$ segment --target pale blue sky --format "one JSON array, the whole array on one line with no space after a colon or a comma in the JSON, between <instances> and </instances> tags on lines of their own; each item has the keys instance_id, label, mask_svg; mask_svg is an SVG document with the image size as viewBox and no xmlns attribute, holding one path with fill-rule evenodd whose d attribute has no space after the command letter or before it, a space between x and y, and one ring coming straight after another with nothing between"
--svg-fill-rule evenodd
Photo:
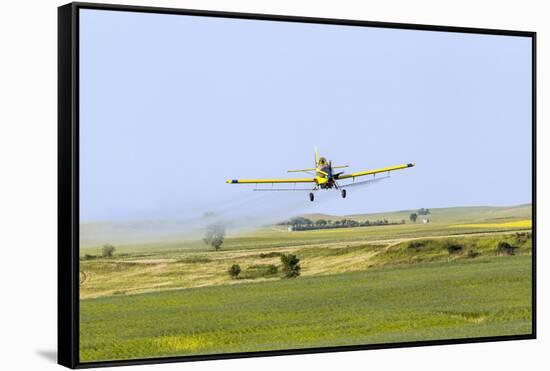
<instances>
[{"instance_id":1,"label":"pale blue sky","mask_svg":"<svg viewBox=\"0 0 550 371\"><path fill-rule=\"evenodd\" d=\"M531 39L524 37L500 36L228 19L81 9L80 34L80 123L81 221L156 218L185 218L213 210L252 216L274 211L283 214L314 212L345 214L416 208L473 205L508 205L531 202ZM350 189L348 198L342 201L334 191L317 192L316 203L310 204L306 193L253 192L251 186L225 185L226 178L286 177L286 170L313 166L313 146L336 164L347 164L354 171L415 161L416 167L393 173L391 178L368 187Z\"/></svg>"}]
</instances>

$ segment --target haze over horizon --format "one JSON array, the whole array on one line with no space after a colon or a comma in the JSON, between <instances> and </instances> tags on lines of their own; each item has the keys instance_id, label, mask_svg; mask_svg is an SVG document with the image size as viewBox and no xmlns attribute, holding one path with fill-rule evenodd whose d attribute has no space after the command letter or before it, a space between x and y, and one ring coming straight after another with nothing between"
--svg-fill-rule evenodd
<instances>
[{"instance_id":1,"label":"haze over horizon","mask_svg":"<svg viewBox=\"0 0 550 371\"><path fill-rule=\"evenodd\" d=\"M291 213L283 213L288 216L281 216L281 218L318 214L341 217L363 215L389 214L403 212L413 212L423 208L433 210L455 208L474 208L478 207L483 208L515 208L525 206L532 206L531 202L509 205L460 205L436 207L432 207L420 206L416 208L381 210L374 210L366 212L353 213L349 214L330 213L314 211L303 210L303 212ZM189 220L206 218L206 214L211 213L215 216L231 219L231 216L222 211L218 211L212 210L200 215L196 215L190 218L186 213L181 217L174 216L169 218L134 218L103 220L93 220L81 221L80 224L107 223L118 223L123 224L130 223L153 222L165 222L172 221L179 222ZM255 215L243 215L242 218L254 219ZM271 216L268 219L277 221L279 218Z\"/></svg>"}]
</instances>

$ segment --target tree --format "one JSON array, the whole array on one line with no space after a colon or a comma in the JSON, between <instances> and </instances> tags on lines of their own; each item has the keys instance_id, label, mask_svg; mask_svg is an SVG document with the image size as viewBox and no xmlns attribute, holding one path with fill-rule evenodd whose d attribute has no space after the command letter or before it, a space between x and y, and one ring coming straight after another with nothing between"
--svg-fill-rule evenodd
<instances>
[{"instance_id":1,"label":"tree","mask_svg":"<svg viewBox=\"0 0 550 371\"><path fill-rule=\"evenodd\" d=\"M295 227L303 225L305 220L303 217L295 217L290 220L290 224Z\"/></svg>"},{"instance_id":2,"label":"tree","mask_svg":"<svg viewBox=\"0 0 550 371\"><path fill-rule=\"evenodd\" d=\"M418 215L429 215L430 213L429 209L425 208L422 208L418 210Z\"/></svg>"},{"instance_id":3,"label":"tree","mask_svg":"<svg viewBox=\"0 0 550 371\"><path fill-rule=\"evenodd\" d=\"M320 219L315 222L316 226L322 227L327 225L327 221L323 219Z\"/></svg>"},{"instance_id":4,"label":"tree","mask_svg":"<svg viewBox=\"0 0 550 371\"><path fill-rule=\"evenodd\" d=\"M417 213L411 213L409 217L409 218L412 222L416 223L417 217L418 217Z\"/></svg>"},{"instance_id":5,"label":"tree","mask_svg":"<svg viewBox=\"0 0 550 371\"><path fill-rule=\"evenodd\" d=\"M447 248L449 255L462 253L463 249L463 246L459 244L455 243L451 243L447 245Z\"/></svg>"},{"instance_id":6,"label":"tree","mask_svg":"<svg viewBox=\"0 0 550 371\"><path fill-rule=\"evenodd\" d=\"M515 255L516 252L518 248L514 246L513 246L508 243L504 241L500 241L497 245L497 252L499 253L503 253L509 255Z\"/></svg>"},{"instance_id":7,"label":"tree","mask_svg":"<svg viewBox=\"0 0 550 371\"><path fill-rule=\"evenodd\" d=\"M229 275L234 279L237 279L241 271L241 269L239 265L237 264L233 264L228 270Z\"/></svg>"},{"instance_id":8,"label":"tree","mask_svg":"<svg viewBox=\"0 0 550 371\"><path fill-rule=\"evenodd\" d=\"M296 257L297 256L293 254L290 254L286 255L282 255L281 257L281 261L283 265L283 271L285 275L286 278L294 278L299 276L300 274L301 267L298 263L300 262L300 259Z\"/></svg>"},{"instance_id":9,"label":"tree","mask_svg":"<svg viewBox=\"0 0 550 371\"><path fill-rule=\"evenodd\" d=\"M105 257L112 257L116 249L113 245L109 244L105 244L103 247L102 252L102 256Z\"/></svg>"},{"instance_id":10,"label":"tree","mask_svg":"<svg viewBox=\"0 0 550 371\"><path fill-rule=\"evenodd\" d=\"M207 227L203 241L205 244L213 246L216 250L220 249L220 248L224 241L225 237L225 228L224 224L220 222L215 223L211 224Z\"/></svg>"}]
</instances>

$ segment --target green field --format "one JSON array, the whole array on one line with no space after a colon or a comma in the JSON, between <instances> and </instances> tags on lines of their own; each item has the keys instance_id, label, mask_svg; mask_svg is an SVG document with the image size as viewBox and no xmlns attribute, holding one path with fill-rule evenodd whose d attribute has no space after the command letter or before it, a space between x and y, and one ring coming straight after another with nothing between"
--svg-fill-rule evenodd
<instances>
[{"instance_id":1,"label":"green field","mask_svg":"<svg viewBox=\"0 0 550 371\"><path fill-rule=\"evenodd\" d=\"M313 220L321 219L334 220L345 218L358 221L386 219L391 222L408 221L405 225L344 229L337 229L296 233L285 233L286 227L275 226L253 231L239 232L230 231L228 235L229 239L224 243L224 249L262 248L268 245L277 246L286 246L293 243L308 243L318 241L328 242L346 240L384 239L430 235L442 235L458 233L479 232L480 228L470 226L466 228L460 225L475 223L504 223L517 220L531 219L531 204L511 207L460 207L431 209L430 224L422 224L420 216L417 223L408 223L409 214L416 211L412 210L355 215L335 216L320 214L304 215ZM204 246L200 240L202 235L191 236L184 234L153 235L149 234L138 243L134 241L140 229L150 229L151 225L141 222L132 223L83 223L80 227L80 237L81 255L88 253L98 253L103 243L114 243L120 252L153 254L159 251L204 250ZM173 224L173 222L156 220L149 223L156 227L161 227ZM507 227L495 228L491 230L507 230Z\"/></svg>"},{"instance_id":2,"label":"green field","mask_svg":"<svg viewBox=\"0 0 550 371\"><path fill-rule=\"evenodd\" d=\"M81 249L80 353L82 362L105 360L284 349L489 336L531 334L531 250L530 205L510 208L467 208L433 209L429 224L414 224L293 232L274 226L252 232L229 235L220 251L214 251L199 241L189 239L132 245L117 245L115 257L99 258L100 247L96 246ZM302 275L295 279L282 279L279 253L294 253L301 259ZM242 269L241 279L231 279L226 270L233 264L239 264ZM515 247L514 255L500 253L495 247L503 241ZM404 212L376 215L392 220ZM268 266L277 266L278 272L269 271ZM459 246L459 251L451 251L450 246Z\"/></svg>"}]
</instances>

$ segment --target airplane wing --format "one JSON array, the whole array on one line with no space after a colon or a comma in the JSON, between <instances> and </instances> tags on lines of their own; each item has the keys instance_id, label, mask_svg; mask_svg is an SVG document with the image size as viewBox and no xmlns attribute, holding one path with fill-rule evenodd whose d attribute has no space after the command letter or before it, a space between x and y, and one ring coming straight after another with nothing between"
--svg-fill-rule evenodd
<instances>
[{"instance_id":1,"label":"airplane wing","mask_svg":"<svg viewBox=\"0 0 550 371\"><path fill-rule=\"evenodd\" d=\"M273 184L276 183L315 183L315 178L288 178L286 179L237 179L227 180L226 183L233 184L264 184L269 183Z\"/></svg>"},{"instance_id":2,"label":"airplane wing","mask_svg":"<svg viewBox=\"0 0 550 371\"><path fill-rule=\"evenodd\" d=\"M376 178L372 178L367 180L351 183L342 185L339 185L339 188L346 188L351 187L362 186L371 184L376 183L382 180L386 179L390 177L389 175L380 177Z\"/></svg>"},{"instance_id":3,"label":"airplane wing","mask_svg":"<svg viewBox=\"0 0 550 371\"><path fill-rule=\"evenodd\" d=\"M338 176L337 180L352 178L369 175L373 175L379 173L383 173L401 169L403 169L415 166L415 164L413 163L407 163L409 164L405 164L393 166L377 169L357 172L349 174L343 174Z\"/></svg>"},{"instance_id":4,"label":"airplane wing","mask_svg":"<svg viewBox=\"0 0 550 371\"><path fill-rule=\"evenodd\" d=\"M317 169L313 168L308 168L306 169L290 170L286 171L289 173L296 172L303 172L314 171Z\"/></svg>"}]
</instances>

